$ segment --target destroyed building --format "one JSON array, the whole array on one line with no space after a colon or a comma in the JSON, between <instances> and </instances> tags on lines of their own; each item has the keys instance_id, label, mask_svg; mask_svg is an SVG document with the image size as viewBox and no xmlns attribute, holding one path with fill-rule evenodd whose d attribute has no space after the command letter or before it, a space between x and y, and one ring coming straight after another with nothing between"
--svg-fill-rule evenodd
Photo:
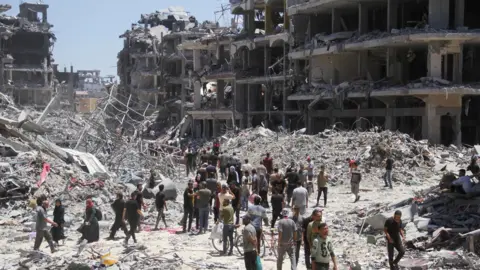
<instances>
[{"instance_id":1,"label":"destroyed building","mask_svg":"<svg viewBox=\"0 0 480 270\"><path fill-rule=\"evenodd\" d=\"M428 0L410 1L390 0L370 2L366 1L300 1L289 1L288 12L294 25L292 33L297 45L294 51L289 53L295 72L304 69L308 70L307 84L298 89L287 99L303 104L306 108L307 121L306 125L308 132L312 133L338 122L347 128L356 127L362 129L376 125L410 134L416 139L425 138L432 143L455 144L465 143L472 144L479 142L478 128L479 114L473 109L479 100L477 57L480 23L473 11L478 7L478 1L462 0Z\"/></svg>"},{"instance_id":2,"label":"destroyed building","mask_svg":"<svg viewBox=\"0 0 480 270\"><path fill-rule=\"evenodd\" d=\"M3 91L9 93L18 104L35 104L40 106L45 105L49 102L52 96L53 92L52 45L55 40L55 36L51 31L52 25L48 23L47 16L48 5L44 4L25 3L21 3L19 7L19 12L18 16L9 16L4 14L0 14L0 23L2 27L1 53L2 59L0 81ZM2 7L2 12L9 10L10 6L6 5Z\"/></svg>"},{"instance_id":3,"label":"destroyed building","mask_svg":"<svg viewBox=\"0 0 480 270\"><path fill-rule=\"evenodd\" d=\"M119 96L123 96L124 101L130 105L135 103L135 108L145 110L152 109L159 110L159 117L170 124L177 124L184 116L184 108L194 100L190 99L191 94L186 89L188 82L186 75L193 65L193 55L187 51L181 51L176 47L183 42L199 38L206 34L206 29L202 28L194 16L190 16L180 7L170 7L170 8L149 14L143 14L137 24L132 24L131 28L119 37L124 39L124 49L118 54L118 74L120 78Z\"/></svg>"},{"instance_id":4,"label":"destroyed building","mask_svg":"<svg viewBox=\"0 0 480 270\"><path fill-rule=\"evenodd\" d=\"M471 10L475 10L476 2L467 0L455 1L412 1L388 0L371 3L340 1L279 1L231 0L231 14L243 17L244 27L239 34L228 36L215 34L210 43L204 38L183 43L178 48L194 49L194 72L209 70L194 91L195 107L189 113L195 121L193 135L197 137L210 137L220 134L222 126L248 127L262 125L275 129L279 126L289 129L306 128L307 133L316 133L334 124L349 129L356 128L362 130L375 126L407 133L418 139L428 139L433 143L475 144L479 142L478 115L473 109L479 93L475 70L477 63L475 56L480 35L479 24ZM207 51L215 52L216 66L207 66L198 59ZM216 89L215 102L211 102L203 89L208 92L206 82Z\"/></svg>"}]
</instances>

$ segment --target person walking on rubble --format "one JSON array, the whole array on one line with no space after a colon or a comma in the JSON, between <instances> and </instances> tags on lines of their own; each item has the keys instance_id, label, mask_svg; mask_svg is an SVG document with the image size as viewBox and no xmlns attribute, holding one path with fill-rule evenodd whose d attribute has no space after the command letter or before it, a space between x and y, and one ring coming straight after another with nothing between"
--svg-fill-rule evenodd
<instances>
[{"instance_id":1,"label":"person walking on rubble","mask_svg":"<svg viewBox=\"0 0 480 270\"><path fill-rule=\"evenodd\" d=\"M297 261L295 257L294 247L296 243L298 235L296 234L297 230L296 223L291 219L288 218L289 212L286 208L281 213L283 218L278 222L278 251L277 266L277 270L282 270L282 266L285 253L287 253L290 259L291 265L291 270L296 270L296 263Z\"/></svg>"},{"instance_id":2,"label":"person walking on rubble","mask_svg":"<svg viewBox=\"0 0 480 270\"><path fill-rule=\"evenodd\" d=\"M79 242L85 240L89 243L97 242L99 239L99 226L98 222L97 213L98 210L94 207L94 203L92 199L87 199L86 201L86 205L84 225L82 229L82 236Z\"/></svg>"},{"instance_id":3,"label":"person walking on rubble","mask_svg":"<svg viewBox=\"0 0 480 270\"><path fill-rule=\"evenodd\" d=\"M298 266L299 257L300 253L300 249L302 244L303 231L303 227L304 217L300 214L299 207L298 207L294 205L292 208L293 212L293 214L290 218L295 222L297 231L296 232L296 236L295 249L295 253L296 265Z\"/></svg>"},{"instance_id":4,"label":"person walking on rubble","mask_svg":"<svg viewBox=\"0 0 480 270\"><path fill-rule=\"evenodd\" d=\"M304 215L306 212L307 207L308 209L308 193L307 189L303 187L301 182L297 182L297 188L295 188L292 194L292 205L296 205L299 209L301 215Z\"/></svg>"},{"instance_id":5,"label":"person walking on rubble","mask_svg":"<svg viewBox=\"0 0 480 270\"><path fill-rule=\"evenodd\" d=\"M273 159L270 155L270 153L266 153L266 157L263 160L263 164L265 167L267 172L266 174L267 182L270 183L270 176L273 172Z\"/></svg>"},{"instance_id":6,"label":"person walking on rubble","mask_svg":"<svg viewBox=\"0 0 480 270\"><path fill-rule=\"evenodd\" d=\"M129 201L126 202L122 217L122 220L124 223L127 218L130 228L124 243L126 246L131 236L133 239L134 243L138 243L135 236L135 232L138 226L138 224L140 220L140 216L142 215L141 210L141 205L136 201L137 193L133 192Z\"/></svg>"},{"instance_id":7,"label":"person walking on rubble","mask_svg":"<svg viewBox=\"0 0 480 270\"><path fill-rule=\"evenodd\" d=\"M158 230L158 226L161 218L166 228L168 227L165 219L165 215L164 211L168 211L165 198L166 197L164 192L164 186L165 185L161 184L159 186L159 190L156 195L155 198L155 203L157 211L158 212L154 230Z\"/></svg>"},{"instance_id":8,"label":"person walking on rubble","mask_svg":"<svg viewBox=\"0 0 480 270\"><path fill-rule=\"evenodd\" d=\"M328 186L329 176L325 171L325 167L323 164L320 168L320 169L319 173L317 177L317 191L318 193L316 202L316 206L319 206L319 201L321 197L321 196L323 192L324 200L324 207L326 207L327 201Z\"/></svg>"},{"instance_id":9,"label":"person walking on rubble","mask_svg":"<svg viewBox=\"0 0 480 270\"><path fill-rule=\"evenodd\" d=\"M257 254L259 254L258 243L256 229L251 222L251 217L248 215L246 215L242 218L243 222L244 228L242 232L243 236L244 261L246 270L257 270L256 264Z\"/></svg>"},{"instance_id":10,"label":"person walking on rubble","mask_svg":"<svg viewBox=\"0 0 480 270\"><path fill-rule=\"evenodd\" d=\"M41 201L37 200L36 217L36 233L34 246L33 250L38 251L42 243L44 238L46 239L53 254L56 251L50 232L48 231L47 224L48 223L57 228L58 224L47 217L46 209L49 207L49 203L45 198Z\"/></svg>"},{"instance_id":11,"label":"person walking on rubble","mask_svg":"<svg viewBox=\"0 0 480 270\"><path fill-rule=\"evenodd\" d=\"M223 242L223 251L220 255L226 255L231 256L233 252L233 248L234 244L233 240L234 226L234 210L232 206L230 204L230 200L226 198L223 202L223 209L221 210L220 217L223 223L223 232L222 236ZM227 240L229 249L228 254L227 251Z\"/></svg>"},{"instance_id":12,"label":"person walking on rubble","mask_svg":"<svg viewBox=\"0 0 480 270\"><path fill-rule=\"evenodd\" d=\"M262 226L262 221L264 222L265 226L268 226L268 219L265 208L261 205L261 200L262 200L259 196L255 196L254 201L254 205L250 207L249 206L248 214L251 218L252 224L255 228L256 229L257 247L257 251L261 250L260 249L260 239L262 239L262 235L263 231Z\"/></svg>"},{"instance_id":13,"label":"person walking on rubble","mask_svg":"<svg viewBox=\"0 0 480 270\"><path fill-rule=\"evenodd\" d=\"M393 160L390 156L388 156L385 162L385 172L384 177L385 187L389 187L390 189L394 188L392 186L392 178Z\"/></svg>"},{"instance_id":14,"label":"person walking on rubble","mask_svg":"<svg viewBox=\"0 0 480 270\"><path fill-rule=\"evenodd\" d=\"M53 241L55 242L58 247L58 242L65 239L66 238L64 234L64 229L65 219L64 221L65 210L60 199L55 200L55 206L53 214L53 221L59 226L55 226L51 228L51 233Z\"/></svg>"},{"instance_id":15,"label":"person walking on rubble","mask_svg":"<svg viewBox=\"0 0 480 270\"><path fill-rule=\"evenodd\" d=\"M393 217L386 220L384 227L384 232L386 236L387 242L387 246L389 265L391 270L395 270L399 269L398 264L402 257L404 256L405 252L403 245L405 238L403 230L403 225L401 220L402 214L401 210L396 210ZM398 253L395 259L393 259L394 253L394 249L396 249Z\"/></svg>"},{"instance_id":16,"label":"person walking on rubble","mask_svg":"<svg viewBox=\"0 0 480 270\"><path fill-rule=\"evenodd\" d=\"M351 175L351 182L350 180L351 186L351 191L355 196L355 198L354 203L358 202L360 198L359 193L359 186L362 179L362 176L359 170L357 169L353 169Z\"/></svg>"},{"instance_id":17,"label":"person walking on rubble","mask_svg":"<svg viewBox=\"0 0 480 270\"><path fill-rule=\"evenodd\" d=\"M203 182L201 183L200 184L200 189L195 193L197 205L198 206L199 218L199 222L198 233L201 234L206 233L206 232L208 228L209 208L211 197L212 191L207 188L205 183Z\"/></svg>"},{"instance_id":18,"label":"person walking on rubble","mask_svg":"<svg viewBox=\"0 0 480 270\"><path fill-rule=\"evenodd\" d=\"M191 180L188 184L187 188L184 193L183 197L184 201L184 207L183 205L184 214L182 220L183 233L189 232L191 231L191 227L193 220L193 214L194 210L193 199L194 192L193 191L193 183ZM188 220L188 228L187 225L187 218Z\"/></svg>"},{"instance_id":19,"label":"person walking on rubble","mask_svg":"<svg viewBox=\"0 0 480 270\"><path fill-rule=\"evenodd\" d=\"M287 204L289 207L292 197L293 191L297 186L297 185L300 181L300 179L297 172L293 171L293 169L291 168L287 168L286 174L285 177L286 178L288 182L287 187Z\"/></svg>"},{"instance_id":20,"label":"person walking on rubble","mask_svg":"<svg viewBox=\"0 0 480 270\"><path fill-rule=\"evenodd\" d=\"M322 221L322 211L324 211L320 208L315 208L312 213L311 216L304 219L302 225L303 236L304 248L305 261L307 269L311 269L312 267L310 254L312 242L311 239L313 233L312 231L312 227L317 223Z\"/></svg>"},{"instance_id":21,"label":"person walking on rubble","mask_svg":"<svg viewBox=\"0 0 480 270\"><path fill-rule=\"evenodd\" d=\"M125 202L123 199L123 194L119 191L116 195L116 199L111 205L112 208L115 214L115 220L113 225L112 225L110 234L108 238L108 240L114 240L116 232L121 228L124 231L125 235L128 235L128 231L125 224L123 220L123 213L125 206Z\"/></svg>"},{"instance_id":22,"label":"person walking on rubble","mask_svg":"<svg viewBox=\"0 0 480 270\"><path fill-rule=\"evenodd\" d=\"M338 270L337 262L332 243L328 237L328 227L326 223L320 223L317 228L319 232L319 236L318 236L313 240L311 256L312 256L312 270L330 270L330 259L333 263L333 270Z\"/></svg>"}]
</instances>

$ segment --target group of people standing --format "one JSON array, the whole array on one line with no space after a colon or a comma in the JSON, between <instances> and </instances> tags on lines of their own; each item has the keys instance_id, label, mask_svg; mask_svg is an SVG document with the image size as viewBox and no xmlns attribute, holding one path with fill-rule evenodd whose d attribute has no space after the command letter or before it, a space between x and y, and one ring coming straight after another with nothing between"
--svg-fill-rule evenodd
<instances>
[{"instance_id":1,"label":"group of people standing","mask_svg":"<svg viewBox=\"0 0 480 270\"><path fill-rule=\"evenodd\" d=\"M323 209L318 207L320 198L324 195L324 207L327 203L327 195L329 176L325 170L325 166L321 166L317 178L317 204L311 216L305 217L308 207L309 195L314 191L306 188L314 179L314 166L310 157L306 157L306 165L296 165L294 161L287 167L284 175L274 164L273 158L268 152L256 167L250 164L248 158L242 163L235 153L229 155L225 152L218 151L218 155L211 149L202 150L199 158L200 166L196 171L190 167L187 173L195 172L195 179L189 182L184 193L184 215L181 222L184 232L204 233L208 227L208 219L209 211L213 212L215 222L223 222L223 233L222 238L224 245L222 255L231 255L234 244L233 235L235 227L239 226L240 220L245 227L242 232L245 266L247 270L257 270L256 262L265 233L264 226L270 227L274 234L274 228L278 227L278 254L277 269L282 269L284 255L289 255L292 269L296 269L302 244L304 245L305 260L308 268L319 270L328 269L331 259L336 270L337 265L332 245L328 237L328 226L322 219ZM272 217L269 223L266 209L272 207ZM245 215L240 219L240 211L246 211ZM186 167L193 164L189 161L187 156ZM191 227L195 218L196 230ZM227 180L224 185L220 180Z\"/></svg>"}]
</instances>

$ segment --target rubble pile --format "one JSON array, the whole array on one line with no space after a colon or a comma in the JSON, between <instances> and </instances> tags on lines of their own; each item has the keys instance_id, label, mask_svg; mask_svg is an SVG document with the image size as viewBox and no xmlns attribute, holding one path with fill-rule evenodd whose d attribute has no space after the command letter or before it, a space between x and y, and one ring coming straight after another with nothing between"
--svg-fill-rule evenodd
<instances>
[{"instance_id":1,"label":"rubble pile","mask_svg":"<svg viewBox=\"0 0 480 270\"><path fill-rule=\"evenodd\" d=\"M270 152L277 166L282 170L292 162L306 165L306 160L309 155L317 166L324 165L340 177L346 177L347 171L339 169L347 166L345 159L350 158L360 159L363 167L368 168L370 174L380 174L384 170L382 163L387 155L391 155L396 164L393 176L394 180L411 186L435 175L433 168L435 164L445 162L445 154L450 159L459 160L460 164L468 165L467 152L453 147L429 146L427 141L417 141L405 134L388 131L378 132L365 132L326 130L316 135L305 135L300 131L292 134L284 133L277 133L259 126L258 128L242 130L234 136L226 134L223 138L222 149L231 152L236 152L239 157L250 157L249 163L256 165L263 159L265 153Z\"/></svg>"}]
</instances>

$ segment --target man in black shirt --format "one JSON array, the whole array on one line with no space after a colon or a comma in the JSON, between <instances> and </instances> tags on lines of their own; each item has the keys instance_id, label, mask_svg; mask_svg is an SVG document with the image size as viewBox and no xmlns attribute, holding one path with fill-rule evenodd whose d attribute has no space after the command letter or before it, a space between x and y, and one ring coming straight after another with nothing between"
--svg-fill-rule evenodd
<instances>
[{"instance_id":1,"label":"man in black shirt","mask_svg":"<svg viewBox=\"0 0 480 270\"><path fill-rule=\"evenodd\" d=\"M116 194L116 199L111 205L111 206L115 214L115 219L114 223L111 228L111 232L109 238L108 236L108 240L113 240L118 229L122 228L122 229L125 233L125 235L128 235L128 231L124 222L122 218L123 218L123 213L125 206L125 201L123 200L123 196L120 192Z\"/></svg>"},{"instance_id":2,"label":"man in black shirt","mask_svg":"<svg viewBox=\"0 0 480 270\"><path fill-rule=\"evenodd\" d=\"M385 187L390 187L388 188L392 189L392 177L393 161L394 160L389 157L386 160L386 165L385 167L386 171L384 177Z\"/></svg>"},{"instance_id":3,"label":"man in black shirt","mask_svg":"<svg viewBox=\"0 0 480 270\"><path fill-rule=\"evenodd\" d=\"M216 180L217 178L217 172L216 167L213 162L214 161L210 160L207 167L205 168L207 175L207 177L205 177L205 180L212 175L213 175Z\"/></svg>"},{"instance_id":4,"label":"man in black shirt","mask_svg":"<svg viewBox=\"0 0 480 270\"><path fill-rule=\"evenodd\" d=\"M476 175L480 173L480 168L478 164L477 163L477 159L479 159L475 156L473 157L472 157L471 161L468 167L467 166L467 171L472 171L470 172L474 175Z\"/></svg>"},{"instance_id":5,"label":"man in black shirt","mask_svg":"<svg viewBox=\"0 0 480 270\"><path fill-rule=\"evenodd\" d=\"M389 264L391 270L398 269L398 263L404 255L405 251L403 245L404 235L403 231L401 218L402 214L400 210L394 212L394 216L386 220L384 227L384 231L387 239L387 245ZM394 253L394 247L398 253L395 259L393 259Z\"/></svg>"},{"instance_id":6,"label":"man in black shirt","mask_svg":"<svg viewBox=\"0 0 480 270\"><path fill-rule=\"evenodd\" d=\"M141 214L140 206L136 199L137 195L137 192L133 192L131 195L131 199L125 203L125 207L123 212L123 216L122 220L123 220L127 219L130 226L130 229L125 240L125 245L127 245L130 237L131 236L136 244L136 240L135 233L136 229L138 226L140 219L140 212Z\"/></svg>"},{"instance_id":7,"label":"man in black shirt","mask_svg":"<svg viewBox=\"0 0 480 270\"><path fill-rule=\"evenodd\" d=\"M284 204L284 197L281 193L280 195L277 188L273 188L272 192L271 201L270 200L272 207L272 216L271 227L273 230L276 220L281 216L281 212L285 205Z\"/></svg>"},{"instance_id":8,"label":"man in black shirt","mask_svg":"<svg viewBox=\"0 0 480 270\"><path fill-rule=\"evenodd\" d=\"M308 230L308 226L311 222L320 220L321 222L321 209L316 207L313 211L311 216L303 219L302 227L303 233L304 250L305 260L306 265L307 269L312 269L311 259L310 254L310 245L308 239L308 233L307 235Z\"/></svg>"},{"instance_id":9,"label":"man in black shirt","mask_svg":"<svg viewBox=\"0 0 480 270\"><path fill-rule=\"evenodd\" d=\"M185 191L183 196L184 200L184 215L182 220L183 232L186 233L186 232L191 230L191 226L193 221L193 214L194 210L193 203L193 193L194 195L193 188L193 182L190 181L186 190ZM188 231L187 228L187 217L188 219Z\"/></svg>"},{"instance_id":10,"label":"man in black shirt","mask_svg":"<svg viewBox=\"0 0 480 270\"><path fill-rule=\"evenodd\" d=\"M234 197L231 202L232 207L233 207L235 214L235 224L239 224L240 205L240 197L241 199L240 189L235 183L231 182L230 185L230 191L233 193Z\"/></svg>"},{"instance_id":11,"label":"man in black shirt","mask_svg":"<svg viewBox=\"0 0 480 270\"><path fill-rule=\"evenodd\" d=\"M287 204L290 205L290 202L292 197L293 191L297 186L297 184L300 180L297 172L292 171L292 168L288 168L286 173L285 177L288 182L287 191Z\"/></svg>"},{"instance_id":12,"label":"man in black shirt","mask_svg":"<svg viewBox=\"0 0 480 270\"><path fill-rule=\"evenodd\" d=\"M158 226L160 219L161 218L164 223L166 229L168 227L166 223L164 211L167 211L167 208L165 199L165 195L163 192L164 188L164 184L160 184L158 193L156 194L155 201L156 208L158 212L156 223L154 230L158 230Z\"/></svg>"}]
</instances>

